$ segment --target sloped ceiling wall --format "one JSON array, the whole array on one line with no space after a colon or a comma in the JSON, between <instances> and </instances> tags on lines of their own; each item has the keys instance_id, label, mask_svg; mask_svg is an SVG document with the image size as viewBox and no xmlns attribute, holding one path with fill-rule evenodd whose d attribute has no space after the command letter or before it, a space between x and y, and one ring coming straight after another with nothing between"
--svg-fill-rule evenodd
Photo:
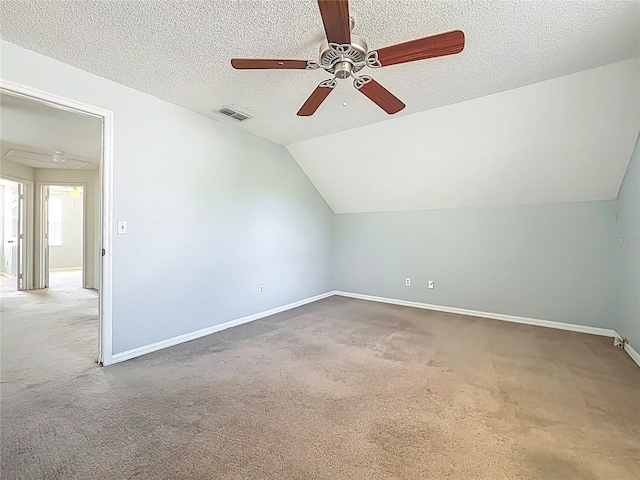
<instances>
[{"instance_id":1,"label":"sloped ceiling wall","mask_svg":"<svg viewBox=\"0 0 640 480\"><path fill-rule=\"evenodd\" d=\"M151 10L146 2L50 2L43 0L5 1L0 16L0 37L8 41L222 121L287 146L336 213L608 199L616 195L638 128L638 56L640 52L640 2L612 0L572 1L480 1L350 0L350 11L356 21L355 32L364 36L372 49L457 28L466 32L466 46L461 54L367 71L407 104L407 108L391 118L351 86L351 80L343 82L311 118L300 118L294 114L325 75L319 71L235 71L228 62L234 56L314 59L324 34L316 0L217 2L156 2ZM223 104L254 115L252 120L240 123L212 112Z\"/></svg>"},{"instance_id":2,"label":"sloped ceiling wall","mask_svg":"<svg viewBox=\"0 0 640 480\"><path fill-rule=\"evenodd\" d=\"M500 93L292 144L288 149L336 213L385 211L494 205L508 205L612 199L616 197L640 128L639 59L624 61Z\"/></svg>"},{"instance_id":3,"label":"sloped ceiling wall","mask_svg":"<svg viewBox=\"0 0 640 480\"><path fill-rule=\"evenodd\" d=\"M387 114L353 88L351 79L342 81L313 117L301 118L295 114L316 86L329 76L321 71L236 71L228 62L232 57L316 59L324 32L316 0L156 1L152 2L124 0L96 1L3 0L0 15L0 37L10 42L227 123L284 145L387 120ZM500 1L478 0L349 0L350 12L356 22L354 32L362 36L373 49L456 29L464 30L467 42L462 54L365 71L399 97L408 107L396 115L405 116L632 58L640 54L640 2L625 0L518 0ZM240 123L213 112L224 104L254 116L253 120Z\"/></svg>"}]
</instances>

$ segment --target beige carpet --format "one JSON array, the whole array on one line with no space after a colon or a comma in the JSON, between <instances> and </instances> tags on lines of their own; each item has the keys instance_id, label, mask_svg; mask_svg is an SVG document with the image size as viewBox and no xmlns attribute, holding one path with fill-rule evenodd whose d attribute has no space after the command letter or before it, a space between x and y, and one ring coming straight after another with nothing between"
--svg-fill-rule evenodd
<instances>
[{"instance_id":1,"label":"beige carpet","mask_svg":"<svg viewBox=\"0 0 640 480\"><path fill-rule=\"evenodd\" d=\"M447 478L528 479L628 479L640 477L640 369L606 338L335 297L105 369L94 366L97 325L88 308L95 308L95 293L86 291L12 295L4 291L2 309L2 384L1 423L2 479L443 479ZM69 302L77 302L78 310L69 309Z\"/></svg>"}]
</instances>

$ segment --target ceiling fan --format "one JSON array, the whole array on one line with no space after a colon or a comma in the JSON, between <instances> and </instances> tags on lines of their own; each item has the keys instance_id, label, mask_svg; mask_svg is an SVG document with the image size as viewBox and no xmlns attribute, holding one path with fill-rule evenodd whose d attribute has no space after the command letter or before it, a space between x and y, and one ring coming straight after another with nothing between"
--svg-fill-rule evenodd
<instances>
[{"instance_id":1,"label":"ceiling fan","mask_svg":"<svg viewBox=\"0 0 640 480\"><path fill-rule=\"evenodd\" d=\"M405 104L368 75L354 75L365 67L375 68L459 53L463 50L465 41L464 33L458 30L414 40L370 51L365 41L351 32L355 22L349 15L348 0L317 0L327 39L321 43L318 61L310 60L270 59L254 59L232 58L231 63L233 68L242 70L265 69L289 69L312 70L323 69L334 77L321 82L297 113L298 116L309 116L313 114L336 86L337 80L353 77L353 86L365 95L389 114L395 114L404 108Z\"/></svg>"}]
</instances>

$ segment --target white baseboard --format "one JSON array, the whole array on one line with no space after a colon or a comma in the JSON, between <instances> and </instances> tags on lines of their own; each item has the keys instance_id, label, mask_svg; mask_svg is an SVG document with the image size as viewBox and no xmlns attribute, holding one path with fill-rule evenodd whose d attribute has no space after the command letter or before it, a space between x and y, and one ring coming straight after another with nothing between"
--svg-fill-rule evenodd
<instances>
[{"instance_id":1,"label":"white baseboard","mask_svg":"<svg viewBox=\"0 0 640 480\"><path fill-rule=\"evenodd\" d=\"M185 334L119 353L113 354L112 359L112 364L120 362L185 342L200 338L226 329L247 323L311 303L334 295L334 292L328 292L323 294L308 298L272 309L243 317Z\"/></svg>"},{"instance_id":2,"label":"white baseboard","mask_svg":"<svg viewBox=\"0 0 640 480\"><path fill-rule=\"evenodd\" d=\"M624 346L624 349L627 353L634 361L639 367L640 365L640 353L639 353L632 347L627 342Z\"/></svg>"},{"instance_id":3,"label":"white baseboard","mask_svg":"<svg viewBox=\"0 0 640 480\"><path fill-rule=\"evenodd\" d=\"M609 337L620 337L615 330L574 324L480 311L401 300L340 291L333 291L308 298L272 309L236 319L223 323L154 343L112 355L112 363L117 363L172 346L209 335L229 328L247 323L301 306L335 295L364 300L443 312L505 321L523 324L590 334ZM640 354L627 343L624 348L631 358L640 366Z\"/></svg>"},{"instance_id":4,"label":"white baseboard","mask_svg":"<svg viewBox=\"0 0 640 480\"><path fill-rule=\"evenodd\" d=\"M510 315L487 312L444 306L401 300L372 296L340 291L336 291L335 294L346 297L417 308L457 314L499 320L517 323L571 331L610 337L614 337L618 336L615 330L610 329L565 323Z\"/></svg>"}]
</instances>

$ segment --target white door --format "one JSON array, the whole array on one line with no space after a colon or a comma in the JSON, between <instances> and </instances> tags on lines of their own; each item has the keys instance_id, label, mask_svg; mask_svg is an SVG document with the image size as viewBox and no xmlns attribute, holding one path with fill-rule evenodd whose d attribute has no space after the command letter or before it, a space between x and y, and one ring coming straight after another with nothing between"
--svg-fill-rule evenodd
<instances>
[{"instance_id":1,"label":"white door","mask_svg":"<svg viewBox=\"0 0 640 480\"><path fill-rule=\"evenodd\" d=\"M16 290L22 290L24 287L24 269L23 262L24 240L24 186L20 183L11 186L11 229L9 242L11 245L11 252L12 264L11 273L12 283Z\"/></svg>"},{"instance_id":2,"label":"white door","mask_svg":"<svg viewBox=\"0 0 640 480\"><path fill-rule=\"evenodd\" d=\"M44 235L43 236L43 257L44 279L44 288L49 288L49 186L43 186L43 209L42 207L43 223L42 221Z\"/></svg>"}]
</instances>

